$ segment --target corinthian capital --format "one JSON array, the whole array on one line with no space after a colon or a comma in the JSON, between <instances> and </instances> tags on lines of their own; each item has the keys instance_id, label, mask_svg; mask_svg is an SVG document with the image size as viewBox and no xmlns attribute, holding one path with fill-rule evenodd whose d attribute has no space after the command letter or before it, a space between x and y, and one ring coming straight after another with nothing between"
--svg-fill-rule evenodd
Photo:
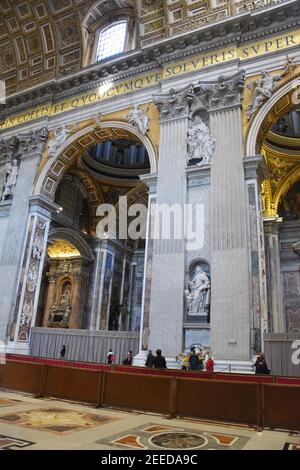
<instances>
[{"instance_id":1,"label":"corinthian capital","mask_svg":"<svg viewBox=\"0 0 300 470\"><path fill-rule=\"evenodd\" d=\"M10 160L17 157L21 157L33 153L41 153L47 140L48 134L48 129L44 127L36 131L33 130L27 133L18 134L18 136L13 136L8 139L0 139L0 163L4 161Z\"/></svg>"},{"instance_id":2,"label":"corinthian capital","mask_svg":"<svg viewBox=\"0 0 300 470\"><path fill-rule=\"evenodd\" d=\"M172 88L170 89L168 93L165 93L157 95L153 95L154 102L160 110L161 116L161 120L164 121L186 117L188 117L190 105L191 105L194 99L194 89L193 85L189 85L183 89L176 91Z\"/></svg>"},{"instance_id":3,"label":"corinthian capital","mask_svg":"<svg viewBox=\"0 0 300 470\"><path fill-rule=\"evenodd\" d=\"M239 72L229 77L219 76L218 80L213 82L199 82L199 87L196 88L207 97L208 102L210 110L226 108L233 106L240 105L241 99L241 94L244 88L244 83L245 71L239 71Z\"/></svg>"},{"instance_id":4,"label":"corinthian capital","mask_svg":"<svg viewBox=\"0 0 300 470\"><path fill-rule=\"evenodd\" d=\"M33 130L27 133L20 134L19 136L20 144L20 148L23 155L25 151L25 153L40 152L42 151L47 140L48 134L48 130L45 126L37 131Z\"/></svg>"}]
</instances>

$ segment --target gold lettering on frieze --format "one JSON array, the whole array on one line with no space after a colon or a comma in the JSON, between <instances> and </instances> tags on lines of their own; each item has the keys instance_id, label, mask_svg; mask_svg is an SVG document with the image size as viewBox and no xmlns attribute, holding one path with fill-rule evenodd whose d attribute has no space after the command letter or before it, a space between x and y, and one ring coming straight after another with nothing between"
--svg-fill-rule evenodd
<instances>
[{"instance_id":1,"label":"gold lettering on frieze","mask_svg":"<svg viewBox=\"0 0 300 470\"><path fill-rule=\"evenodd\" d=\"M45 116L52 116L77 108L89 105L99 101L149 87L157 84L171 77L199 70L211 66L224 63L232 60L239 59L243 61L281 50L288 49L300 45L300 29L285 34L272 37L260 41L247 43L240 46L235 45L225 48L207 52L192 56L183 61L176 62L171 64L165 64L160 71L156 71L146 75L141 75L127 81L117 83L109 82L101 85L98 89L52 105L45 105L9 118L4 121L0 122L0 131Z\"/></svg>"}]
</instances>

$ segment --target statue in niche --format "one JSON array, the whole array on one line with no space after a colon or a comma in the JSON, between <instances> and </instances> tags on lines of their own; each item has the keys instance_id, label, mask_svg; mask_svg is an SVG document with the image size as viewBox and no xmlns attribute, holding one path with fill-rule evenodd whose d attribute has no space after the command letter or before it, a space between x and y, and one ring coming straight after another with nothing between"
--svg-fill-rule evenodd
<instances>
[{"instance_id":1,"label":"statue in niche","mask_svg":"<svg viewBox=\"0 0 300 470\"><path fill-rule=\"evenodd\" d=\"M70 127L63 124L64 125L53 130L53 137L50 141L48 145L48 153L49 157L55 156L54 155L56 151L67 138L71 131Z\"/></svg>"},{"instance_id":2,"label":"statue in niche","mask_svg":"<svg viewBox=\"0 0 300 470\"><path fill-rule=\"evenodd\" d=\"M195 269L191 279L188 283L188 289L185 290L185 295L187 306L188 311L188 315L193 315L191 316L207 314L206 307L209 303L208 299L209 295L210 285L210 281L205 271L204 271L199 264Z\"/></svg>"},{"instance_id":3,"label":"statue in niche","mask_svg":"<svg viewBox=\"0 0 300 470\"><path fill-rule=\"evenodd\" d=\"M5 166L6 175L5 180L4 187L1 199L3 201L7 199L8 197L12 197L13 195L15 186L17 181L19 170L18 164L18 160L15 158L11 161L13 162L8 162Z\"/></svg>"},{"instance_id":4,"label":"statue in niche","mask_svg":"<svg viewBox=\"0 0 300 470\"><path fill-rule=\"evenodd\" d=\"M199 115L196 115L194 119L194 125L188 131L187 143L188 147L188 153L187 155L188 165L195 164L198 166L202 166L210 163L215 147L216 139L211 136L208 126L204 123Z\"/></svg>"},{"instance_id":5,"label":"statue in niche","mask_svg":"<svg viewBox=\"0 0 300 470\"><path fill-rule=\"evenodd\" d=\"M68 282L64 287L61 295L59 304L54 304L51 309L49 321L49 326L68 327L70 317L71 313L71 286Z\"/></svg>"},{"instance_id":6,"label":"statue in niche","mask_svg":"<svg viewBox=\"0 0 300 470\"><path fill-rule=\"evenodd\" d=\"M128 113L127 118L128 122L134 127L142 134L145 135L148 131L149 123L149 119L146 113L148 111L148 107L144 110L136 105L135 105L133 109Z\"/></svg>"},{"instance_id":7,"label":"statue in niche","mask_svg":"<svg viewBox=\"0 0 300 470\"><path fill-rule=\"evenodd\" d=\"M247 114L249 120L255 112L256 112L263 102L271 97L273 93L276 83L281 80L295 69L296 66L294 62L296 57L291 58L287 56L284 66L284 70L281 74L271 75L265 69L261 73L261 78L252 82L248 84L248 88L254 90L251 103L247 109Z\"/></svg>"}]
</instances>

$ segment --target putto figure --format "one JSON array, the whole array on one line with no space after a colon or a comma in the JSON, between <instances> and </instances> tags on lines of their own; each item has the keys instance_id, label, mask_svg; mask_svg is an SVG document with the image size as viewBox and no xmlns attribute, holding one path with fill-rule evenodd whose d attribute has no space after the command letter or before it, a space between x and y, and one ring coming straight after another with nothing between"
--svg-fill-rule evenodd
<instances>
[{"instance_id":1,"label":"putto figure","mask_svg":"<svg viewBox=\"0 0 300 470\"><path fill-rule=\"evenodd\" d=\"M199 166L202 166L210 163L215 147L216 139L210 135L210 131L208 127L202 120L199 115L194 118L194 125L188 131L187 143L188 147L188 151L187 156L188 164L195 164Z\"/></svg>"},{"instance_id":2,"label":"putto figure","mask_svg":"<svg viewBox=\"0 0 300 470\"><path fill-rule=\"evenodd\" d=\"M296 66L294 62L295 58L287 57L282 74L270 75L265 69L261 73L261 79L253 81L249 84L248 83L248 88L253 90L253 95L251 104L247 107L247 115L249 120L255 112L256 112L263 102L272 96L276 83L281 80L287 75L294 70Z\"/></svg>"},{"instance_id":3,"label":"putto figure","mask_svg":"<svg viewBox=\"0 0 300 470\"><path fill-rule=\"evenodd\" d=\"M146 113L149 109L143 110L144 109L138 107L138 105L135 105L133 109L128 113L127 118L128 122L134 127L142 134L144 135L148 132L149 126L149 119Z\"/></svg>"},{"instance_id":4,"label":"putto figure","mask_svg":"<svg viewBox=\"0 0 300 470\"><path fill-rule=\"evenodd\" d=\"M48 154L50 157L54 156L54 155L56 151L67 138L72 130L68 128L65 124L61 127L57 128L53 130L53 137L49 143L48 146Z\"/></svg>"}]
</instances>

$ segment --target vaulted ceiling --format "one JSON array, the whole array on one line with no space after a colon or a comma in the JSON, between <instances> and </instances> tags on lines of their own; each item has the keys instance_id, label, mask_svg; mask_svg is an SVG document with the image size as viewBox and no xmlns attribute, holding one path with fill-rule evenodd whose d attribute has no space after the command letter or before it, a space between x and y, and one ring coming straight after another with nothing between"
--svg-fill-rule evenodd
<instances>
[{"instance_id":1,"label":"vaulted ceiling","mask_svg":"<svg viewBox=\"0 0 300 470\"><path fill-rule=\"evenodd\" d=\"M71 72L79 70L82 65L83 46L82 31L92 23L98 21L99 17L117 9L133 7L134 2L130 0L45 0L0 0L0 78L5 80L7 93L11 94L34 86L40 83Z\"/></svg>"}]
</instances>

